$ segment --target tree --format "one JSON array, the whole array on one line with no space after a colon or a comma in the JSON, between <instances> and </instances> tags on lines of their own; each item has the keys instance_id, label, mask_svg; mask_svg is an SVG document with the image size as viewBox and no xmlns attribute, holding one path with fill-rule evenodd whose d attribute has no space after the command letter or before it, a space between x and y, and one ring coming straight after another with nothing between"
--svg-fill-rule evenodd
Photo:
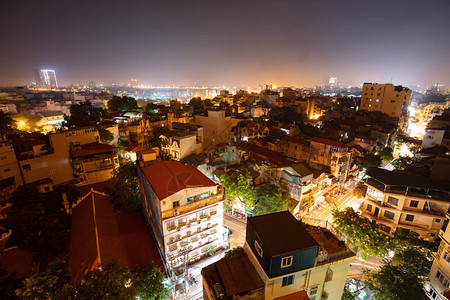
<instances>
[{"instance_id":1,"label":"tree","mask_svg":"<svg viewBox=\"0 0 450 300\"><path fill-rule=\"evenodd\" d=\"M382 162L382 158L378 155L371 153L365 153L361 159L360 158L359 165L363 168L378 167L380 166Z\"/></svg>"},{"instance_id":2,"label":"tree","mask_svg":"<svg viewBox=\"0 0 450 300\"><path fill-rule=\"evenodd\" d=\"M108 110L116 112L124 112L131 111L137 108L138 108L137 102L134 98L126 96L121 97L119 96L112 96L110 100L109 100L107 104Z\"/></svg>"},{"instance_id":3,"label":"tree","mask_svg":"<svg viewBox=\"0 0 450 300\"><path fill-rule=\"evenodd\" d=\"M386 147L379 151L378 155L380 156L383 161L389 161L393 160L393 149L389 147Z\"/></svg>"},{"instance_id":4,"label":"tree","mask_svg":"<svg viewBox=\"0 0 450 300\"><path fill-rule=\"evenodd\" d=\"M201 98L202 97L195 97L190 100L189 105L192 106L199 108L203 106L203 102Z\"/></svg>"},{"instance_id":5,"label":"tree","mask_svg":"<svg viewBox=\"0 0 450 300\"><path fill-rule=\"evenodd\" d=\"M311 194L308 195L304 197L302 197L301 201L301 205L305 207L306 208L308 208L314 205L315 199L313 195Z\"/></svg>"},{"instance_id":6,"label":"tree","mask_svg":"<svg viewBox=\"0 0 450 300\"><path fill-rule=\"evenodd\" d=\"M14 299L15 294L15 290L16 290L20 283L17 279L16 281L14 274L8 274L7 270L2 269L0 264L0 299Z\"/></svg>"},{"instance_id":7,"label":"tree","mask_svg":"<svg viewBox=\"0 0 450 300\"><path fill-rule=\"evenodd\" d=\"M97 124L102 118L106 118L108 115L107 111L103 108L99 107L94 107L90 101L86 101L78 104L70 105L70 117L65 116L65 126L70 127L77 127L92 126Z\"/></svg>"},{"instance_id":8,"label":"tree","mask_svg":"<svg viewBox=\"0 0 450 300\"><path fill-rule=\"evenodd\" d=\"M379 257L383 257L388 254L389 248L389 238L385 235L379 232L379 226L374 222L372 222L356 213L351 207L349 207L343 210L333 210L332 216L333 216L335 228L339 235L347 238L347 242L354 245L354 246L363 251L363 256L366 257L369 255Z\"/></svg>"},{"instance_id":9,"label":"tree","mask_svg":"<svg viewBox=\"0 0 450 300\"><path fill-rule=\"evenodd\" d=\"M114 136L111 132L106 129L102 128L104 127L99 127L98 130L101 142L104 144L109 144L114 140Z\"/></svg>"},{"instance_id":10,"label":"tree","mask_svg":"<svg viewBox=\"0 0 450 300\"><path fill-rule=\"evenodd\" d=\"M414 159L410 157L406 156L401 156L396 159L391 162L393 163L391 163L395 170L403 170L410 164L414 161Z\"/></svg>"},{"instance_id":11,"label":"tree","mask_svg":"<svg viewBox=\"0 0 450 300\"><path fill-rule=\"evenodd\" d=\"M367 186L362 182L360 181L355 188L351 194L357 198L364 198L366 194L367 190Z\"/></svg>"},{"instance_id":12,"label":"tree","mask_svg":"<svg viewBox=\"0 0 450 300\"><path fill-rule=\"evenodd\" d=\"M8 229L12 229L12 235L10 241L22 248L29 249L39 256L41 256L48 252L54 255L58 255L62 249L66 247L69 237L70 227L70 217L65 210L61 193L55 191L40 195L35 187L25 185L18 188L13 194L11 198L13 205L5 224Z\"/></svg>"},{"instance_id":13,"label":"tree","mask_svg":"<svg viewBox=\"0 0 450 300\"><path fill-rule=\"evenodd\" d=\"M278 187L274 185L267 185L257 189L257 201L255 207L253 211L253 215L255 216L278 212L292 209L291 208L290 201L290 197L288 193L282 193Z\"/></svg>"},{"instance_id":14,"label":"tree","mask_svg":"<svg viewBox=\"0 0 450 300\"><path fill-rule=\"evenodd\" d=\"M168 296L168 291L164 286L163 282L164 276L152 263L147 264L143 266L131 269L119 266L115 261L103 267L103 270L98 269L88 272L84 278L84 282L78 284L75 288L75 297L81 299L135 299L139 297L142 299L166 299Z\"/></svg>"},{"instance_id":15,"label":"tree","mask_svg":"<svg viewBox=\"0 0 450 300\"><path fill-rule=\"evenodd\" d=\"M5 133L7 129L11 128L12 124L13 124L13 120L10 113L5 113L5 112L0 110L0 133Z\"/></svg>"},{"instance_id":16,"label":"tree","mask_svg":"<svg viewBox=\"0 0 450 300\"><path fill-rule=\"evenodd\" d=\"M225 188L226 194L226 201L225 205L229 208L231 208L232 202L237 199L241 201L245 204L246 208L250 209L254 207L257 198L256 195L256 190L253 185L253 180L248 169L244 168L238 170L230 175L225 174L221 176L221 180Z\"/></svg>"},{"instance_id":17,"label":"tree","mask_svg":"<svg viewBox=\"0 0 450 300\"><path fill-rule=\"evenodd\" d=\"M367 275L365 275L365 282L367 286L374 294L374 299L399 300L407 299L416 300L428 299L424 291L422 282L412 273L408 272L407 268L401 265L395 265L388 261L384 266L382 266L379 272L371 271L367 271Z\"/></svg>"},{"instance_id":18,"label":"tree","mask_svg":"<svg viewBox=\"0 0 450 300\"><path fill-rule=\"evenodd\" d=\"M24 299L71 299L73 294L73 287L69 284L70 280L70 276L67 270L67 266L65 262L58 260L56 260L50 263L47 271L32 276L24 280L23 287L16 290L16 295Z\"/></svg>"},{"instance_id":19,"label":"tree","mask_svg":"<svg viewBox=\"0 0 450 300\"><path fill-rule=\"evenodd\" d=\"M135 165L130 163L131 164L126 164L114 170L113 176L110 180L108 185L110 192L110 197L115 209L123 213L135 211L141 209L141 200L140 195L138 189L138 185L137 174Z\"/></svg>"}]
</instances>

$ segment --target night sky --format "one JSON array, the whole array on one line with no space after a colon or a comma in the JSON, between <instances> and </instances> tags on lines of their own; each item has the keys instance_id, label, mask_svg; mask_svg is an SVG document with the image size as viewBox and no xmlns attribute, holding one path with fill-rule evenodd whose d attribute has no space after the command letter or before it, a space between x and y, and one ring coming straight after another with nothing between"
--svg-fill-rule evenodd
<instances>
[{"instance_id":1,"label":"night sky","mask_svg":"<svg viewBox=\"0 0 450 300\"><path fill-rule=\"evenodd\" d=\"M322 83L325 75L335 75L344 85L359 85L365 82L390 82L407 85L429 85L439 82L450 86L450 0L368 1L361 0L261 1L162 1L112 0L106 1L0 0L0 86L26 84L34 80L33 68L55 68L60 85L92 81L106 84L126 82L135 77L142 83L157 85L226 85L253 86L264 83L279 85L311 86Z\"/></svg>"}]
</instances>

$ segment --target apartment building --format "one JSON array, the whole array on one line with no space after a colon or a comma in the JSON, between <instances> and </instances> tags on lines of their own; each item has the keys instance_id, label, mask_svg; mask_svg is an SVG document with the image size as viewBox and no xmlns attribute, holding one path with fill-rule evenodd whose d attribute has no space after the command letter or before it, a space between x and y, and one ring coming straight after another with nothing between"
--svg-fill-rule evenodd
<instances>
[{"instance_id":1,"label":"apartment building","mask_svg":"<svg viewBox=\"0 0 450 300\"><path fill-rule=\"evenodd\" d=\"M143 197L143 206L147 221L152 228L158 245L159 251L172 279L181 274L193 264L203 260L213 253L224 247L223 229L223 207L224 195L221 187L209 179L193 166L183 164L177 161L159 161L145 167L138 166L139 189Z\"/></svg>"},{"instance_id":2,"label":"apartment building","mask_svg":"<svg viewBox=\"0 0 450 300\"><path fill-rule=\"evenodd\" d=\"M117 150L116 152L117 147L106 144L101 144L97 142L84 144L77 147L73 146L70 155L73 168L73 172L76 179L82 184L89 184L108 180L113 176L113 172L119 165Z\"/></svg>"},{"instance_id":3,"label":"apartment building","mask_svg":"<svg viewBox=\"0 0 450 300\"><path fill-rule=\"evenodd\" d=\"M340 181L344 181L346 180L351 163L352 152L347 145L341 142L322 138L315 137L310 142L310 154L308 162L311 167L322 170L335 176Z\"/></svg>"},{"instance_id":4,"label":"apartment building","mask_svg":"<svg viewBox=\"0 0 450 300\"><path fill-rule=\"evenodd\" d=\"M403 109L410 105L412 97L412 90L402 86L395 86L392 84L364 83L362 90L360 109L370 111L380 111L392 117L398 118L402 115Z\"/></svg>"},{"instance_id":5,"label":"apartment building","mask_svg":"<svg viewBox=\"0 0 450 300\"><path fill-rule=\"evenodd\" d=\"M14 150L12 145L10 141L0 141L0 181L6 179L10 178L14 178L13 182L15 187L16 187L22 184L22 177L19 168Z\"/></svg>"},{"instance_id":6,"label":"apartment building","mask_svg":"<svg viewBox=\"0 0 450 300\"><path fill-rule=\"evenodd\" d=\"M200 154L202 151L202 136L198 136L197 132L187 131L171 131L166 133L165 133L160 136L161 142L161 155L171 158L175 160L180 160L191 154Z\"/></svg>"},{"instance_id":7,"label":"apartment building","mask_svg":"<svg viewBox=\"0 0 450 300\"><path fill-rule=\"evenodd\" d=\"M448 100L444 102L430 102L416 111L416 116L421 122L424 126L428 124L433 118L434 116L442 114L444 110L450 108L450 100Z\"/></svg>"},{"instance_id":8,"label":"apartment building","mask_svg":"<svg viewBox=\"0 0 450 300\"><path fill-rule=\"evenodd\" d=\"M425 289L430 299L437 300L446 300L450 299L450 233L450 229L448 226L445 231L440 229L439 236L441 240L437 253L436 252L434 261L429 274L427 283L425 285ZM447 213L447 218L450 218L450 214Z\"/></svg>"},{"instance_id":9,"label":"apartment building","mask_svg":"<svg viewBox=\"0 0 450 300\"><path fill-rule=\"evenodd\" d=\"M392 171L376 168L370 168L367 172L368 179L366 179L367 191L364 201L360 208L363 216L374 221L381 226L381 230L385 233L392 236L398 227L416 232L424 239L432 240L436 238L446 219L446 214L450 207L450 186L438 183L422 177L414 176L404 172L398 171Z\"/></svg>"},{"instance_id":10,"label":"apartment building","mask_svg":"<svg viewBox=\"0 0 450 300\"><path fill-rule=\"evenodd\" d=\"M195 115L195 124L203 126L204 137L203 146L203 151L205 152L212 151L218 143L228 143L231 139L231 127L236 126L239 120L232 119L231 116L226 116L225 111L208 111L207 116L201 115Z\"/></svg>"},{"instance_id":11,"label":"apartment building","mask_svg":"<svg viewBox=\"0 0 450 300\"><path fill-rule=\"evenodd\" d=\"M325 228L304 225L295 219L290 212L286 211L247 219L246 240L244 246L244 251L239 251L207 267L202 270L204 299L274 299L278 300L287 299L303 299L318 300L326 298L332 300L341 299L348 271L350 267L350 260L356 256L329 231Z\"/></svg>"}]
</instances>

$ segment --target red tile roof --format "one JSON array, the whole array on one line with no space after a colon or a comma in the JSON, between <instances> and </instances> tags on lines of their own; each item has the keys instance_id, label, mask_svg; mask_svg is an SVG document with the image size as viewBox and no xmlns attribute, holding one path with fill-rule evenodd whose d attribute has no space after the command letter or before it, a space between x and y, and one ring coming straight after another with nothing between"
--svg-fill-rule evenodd
<instances>
[{"instance_id":1,"label":"red tile roof","mask_svg":"<svg viewBox=\"0 0 450 300\"><path fill-rule=\"evenodd\" d=\"M283 140L293 143L300 144L306 144L307 142L307 141L303 139L297 138L296 138L288 135L284 137Z\"/></svg>"},{"instance_id":2,"label":"red tile roof","mask_svg":"<svg viewBox=\"0 0 450 300\"><path fill-rule=\"evenodd\" d=\"M308 300L310 299L308 296L306 291L304 290L296 292L295 292L291 294L280 297L274 298L274 300Z\"/></svg>"},{"instance_id":3,"label":"red tile roof","mask_svg":"<svg viewBox=\"0 0 450 300\"><path fill-rule=\"evenodd\" d=\"M138 265L142 265L150 261L154 261L156 266L163 269L164 267L155 243L153 239L142 212L139 211L130 213L118 215L116 216L122 241L125 249L130 267L133 267Z\"/></svg>"},{"instance_id":4,"label":"red tile roof","mask_svg":"<svg viewBox=\"0 0 450 300\"><path fill-rule=\"evenodd\" d=\"M90 143L82 145L82 149L76 150L71 152L71 156L74 158L84 156L97 154L110 152L117 149L117 147L111 145L105 144L101 144L97 142L93 142L95 143Z\"/></svg>"},{"instance_id":5,"label":"red tile roof","mask_svg":"<svg viewBox=\"0 0 450 300\"><path fill-rule=\"evenodd\" d=\"M9 274L15 273L15 279L21 279L30 276L32 267L33 255L32 253L25 250L21 249L16 246L3 250L0 256L0 263L3 269Z\"/></svg>"},{"instance_id":6,"label":"red tile roof","mask_svg":"<svg viewBox=\"0 0 450 300\"><path fill-rule=\"evenodd\" d=\"M186 165L177 161L159 161L142 169L150 184L154 190L159 199L162 200L186 188L199 187L211 187L215 186L215 183L203 174L196 168L190 165Z\"/></svg>"},{"instance_id":7,"label":"red tile roof","mask_svg":"<svg viewBox=\"0 0 450 300\"><path fill-rule=\"evenodd\" d=\"M134 152L143 151L148 149L147 147L136 143L131 143L126 147L126 151L129 152Z\"/></svg>"},{"instance_id":8,"label":"red tile roof","mask_svg":"<svg viewBox=\"0 0 450 300\"><path fill-rule=\"evenodd\" d=\"M73 284L79 282L88 271L95 269L101 264L107 264L116 258L120 266L129 266L120 235L112 204L107 196L94 191L86 195L84 199L77 205L73 208L71 230L69 257L69 273L72 277L71 280Z\"/></svg>"},{"instance_id":9,"label":"red tile roof","mask_svg":"<svg viewBox=\"0 0 450 300\"><path fill-rule=\"evenodd\" d=\"M243 142L238 145L238 148L252 153L255 157L260 159L262 160L266 160L278 165L278 166L289 165L293 164L294 162L288 159L280 153L261 147L251 143L245 142Z\"/></svg>"},{"instance_id":10,"label":"red tile roof","mask_svg":"<svg viewBox=\"0 0 450 300\"><path fill-rule=\"evenodd\" d=\"M93 189L98 192L100 192L105 194L109 194L108 181L101 181L103 182L98 182L96 183L79 186L78 187L81 193L81 195L82 197L89 193L91 190L92 189Z\"/></svg>"},{"instance_id":11,"label":"red tile roof","mask_svg":"<svg viewBox=\"0 0 450 300\"><path fill-rule=\"evenodd\" d=\"M341 148L346 148L349 147L345 144L341 142L333 140L323 138L315 137L310 141L313 142L314 142L328 145Z\"/></svg>"}]
</instances>

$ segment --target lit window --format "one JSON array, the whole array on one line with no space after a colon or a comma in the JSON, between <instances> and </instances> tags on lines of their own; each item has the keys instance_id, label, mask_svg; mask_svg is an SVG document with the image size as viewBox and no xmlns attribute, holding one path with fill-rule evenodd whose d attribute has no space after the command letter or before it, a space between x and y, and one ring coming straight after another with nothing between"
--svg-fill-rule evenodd
<instances>
[{"instance_id":1,"label":"lit window","mask_svg":"<svg viewBox=\"0 0 450 300\"><path fill-rule=\"evenodd\" d=\"M290 256L282 258L281 265L282 268L291 266L292 264L293 256Z\"/></svg>"},{"instance_id":2,"label":"lit window","mask_svg":"<svg viewBox=\"0 0 450 300\"><path fill-rule=\"evenodd\" d=\"M262 259L263 256L263 251L261 247L257 241L255 239L255 248L258 254L259 254Z\"/></svg>"}]
</instances>

